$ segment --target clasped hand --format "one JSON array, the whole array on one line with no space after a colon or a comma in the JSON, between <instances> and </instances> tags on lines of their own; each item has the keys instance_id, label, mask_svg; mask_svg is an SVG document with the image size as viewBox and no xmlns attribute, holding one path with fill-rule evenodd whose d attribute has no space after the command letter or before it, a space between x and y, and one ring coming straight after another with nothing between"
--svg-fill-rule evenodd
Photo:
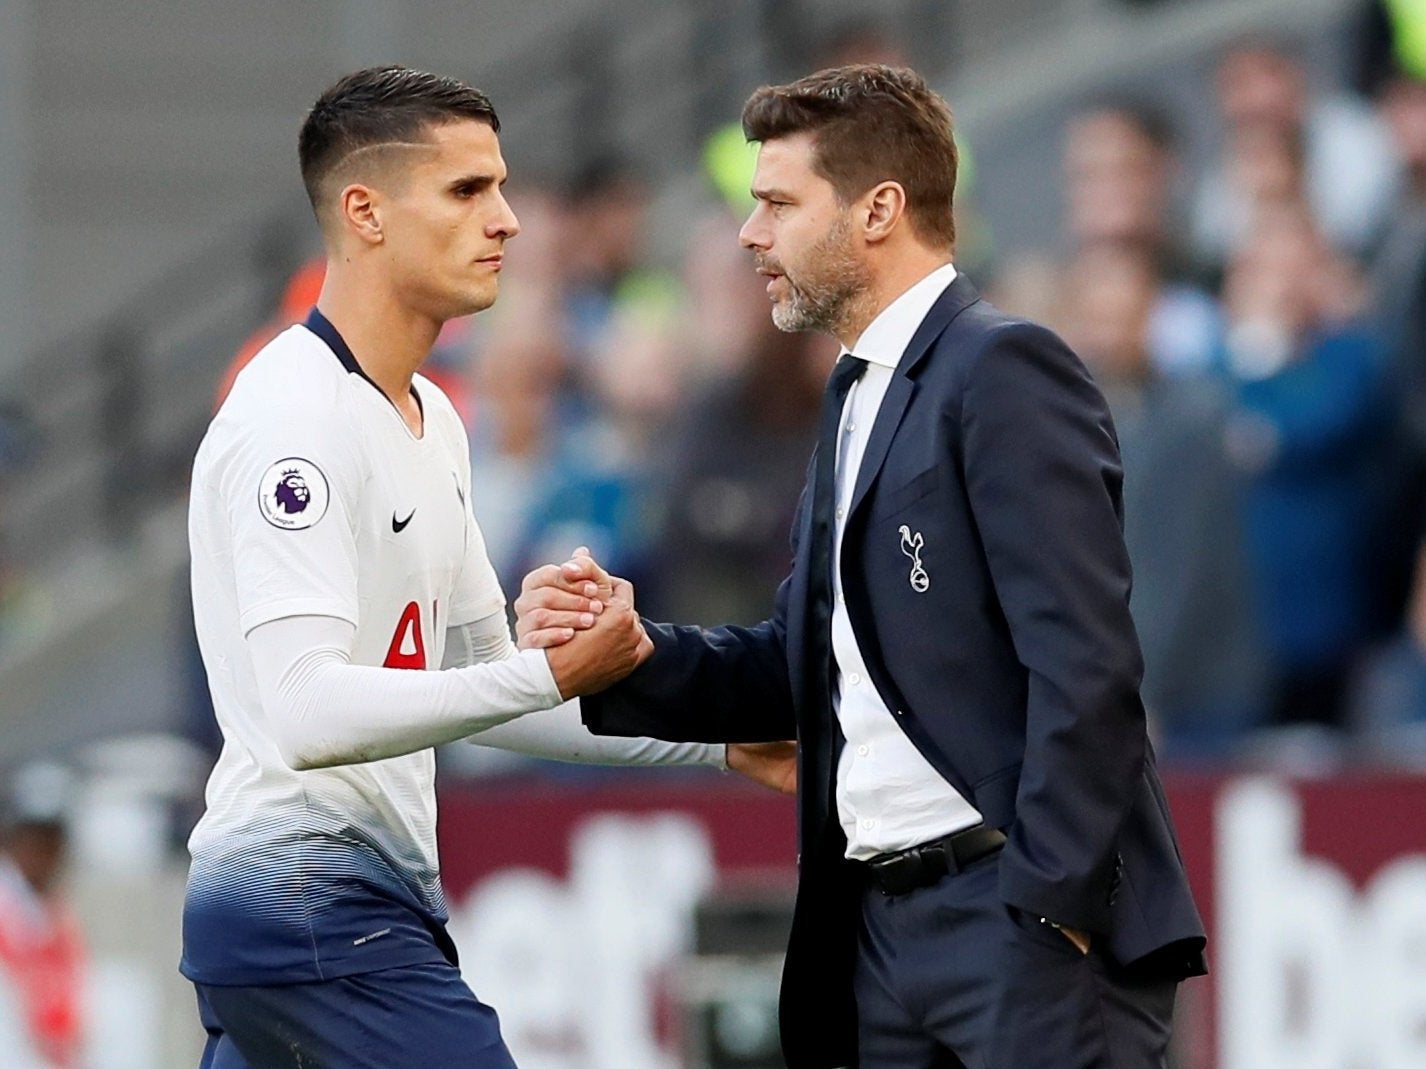
<instances>
[{"instance_id":1,"label":"clasped hand","mask_svg":"<svg viewBox=\"0 0 1426 1069\"><path fill-rule=\"evenodd\" d=\"M520 649L544 649L562 696L567 699L600 691L621 680L652 654L654 648L635 610L633 584L607 573L593 558L587 547L578 547L568 562L537 567L523 579L521 592L515 602L517 639ZM782 742L728 744L727 766L750 779L784 793L796 792L796 743Z\"/></svg>"},{"instance_id":2,"label":"clasped hand","mask_svg":"<svg viewBox=\"0 0 1426 1069\"><path fill-rule=\"evenodd\" d=\"M653 647L634 608L633 585L611 576L592 559L587 548L579 547L569 562L537 568L525 577L515 605L517 614L516 633L520 649L544 649L561 694L565 699L598 692L623 679L649 656Z\"/></svg>"}]
</instances>

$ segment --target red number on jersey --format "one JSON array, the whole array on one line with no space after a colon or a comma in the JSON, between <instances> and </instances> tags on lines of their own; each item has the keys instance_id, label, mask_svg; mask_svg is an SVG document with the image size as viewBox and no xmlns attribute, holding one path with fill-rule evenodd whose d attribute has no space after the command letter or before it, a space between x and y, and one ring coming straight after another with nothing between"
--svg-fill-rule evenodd
<instances>
[{"instance_id":1,"label":"red number on jersey","mask_svg":"<svg viewBox=\"0 0 1426 1069\"><path fill-rule=\"evenodd\" d=\"M425 670L427 663L422 632L420 608L416 602L410 602L403 611L382 666L390 668Z\"/></svg>"}]
</instances>

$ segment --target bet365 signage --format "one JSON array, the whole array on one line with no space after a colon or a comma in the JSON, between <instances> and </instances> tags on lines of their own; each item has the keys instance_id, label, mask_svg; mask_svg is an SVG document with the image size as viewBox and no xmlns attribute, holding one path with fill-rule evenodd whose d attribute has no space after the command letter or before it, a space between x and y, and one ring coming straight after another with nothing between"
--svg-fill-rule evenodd
<instances>
[{"instance_id":1,"label":"bet365 signage","mask_svg":"<svg viewBox=\"0 0 1426 1069\"><path fill-rule=\"evenodd\" d=\"M1296 787L1267 779L1226 781L1216 803L1214 965L1221 1069L1421 1069L1426 1066L1426 782L1413 791L1399 783L1375 790L1370 782L1347 786L1327 782ZM1417 852L1401 851L1396 843L1372 848L1384 836L1419 844ZM1303 792L1317 792L1307 813Z\"/></svg>"}]
</instances>

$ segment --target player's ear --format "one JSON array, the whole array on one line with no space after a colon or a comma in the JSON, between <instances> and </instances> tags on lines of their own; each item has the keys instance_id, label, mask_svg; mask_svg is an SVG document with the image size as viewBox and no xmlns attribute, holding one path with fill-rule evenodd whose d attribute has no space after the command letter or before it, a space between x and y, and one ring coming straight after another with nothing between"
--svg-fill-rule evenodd
<instances>
[{"instance_id":1,"label":"player's ear","mask_svg":"<svg viewBox=\"0 0 1426 1069\"><path fill-rule=\"evenodd\" d=\"M338 206L340 219L344 227L366 244L380 244L384 239L378 194L369 187L358 183L354 183L343 188L339 196Z\"/></svg>"}]
</instances>

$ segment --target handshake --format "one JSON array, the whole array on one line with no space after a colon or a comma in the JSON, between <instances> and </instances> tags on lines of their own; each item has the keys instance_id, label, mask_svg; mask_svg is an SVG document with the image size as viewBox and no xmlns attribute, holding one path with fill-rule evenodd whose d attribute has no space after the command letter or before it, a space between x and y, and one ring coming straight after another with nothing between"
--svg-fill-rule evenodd
<instances>
[{"instance_id":1,"label":"handshake","mask_svg":"<svg viewBox=\"0 0 1426 1069\"><path fill-rule=\"evenodd\" d=\"M610 575L594 561L587 547L579 547L564 565L545 565L527 574L516 602L518 646L522 649L544 649L561 696L565 699L601 691L627 676L654 651L635 609L632 583Z\"/></svg>"},{"instance_id":2,"label":"handshake","mask_svg":"<svg viewBox=\"0 0 1426 1069\"><path fill-rule=\"evenodd\" d=\"M527 574L516 602L518 646L522 649L544 649L561 696L565 699L596 693L620 681L652 655L653 646L635 609L633 584L609 574L594 561L587 547L579 547L565 564L543 566ZM796 743L790 741L762 743L730 743L726 749L727 768L758 783L789 795L796 792Z\"/></svg>"}]
</instances>

